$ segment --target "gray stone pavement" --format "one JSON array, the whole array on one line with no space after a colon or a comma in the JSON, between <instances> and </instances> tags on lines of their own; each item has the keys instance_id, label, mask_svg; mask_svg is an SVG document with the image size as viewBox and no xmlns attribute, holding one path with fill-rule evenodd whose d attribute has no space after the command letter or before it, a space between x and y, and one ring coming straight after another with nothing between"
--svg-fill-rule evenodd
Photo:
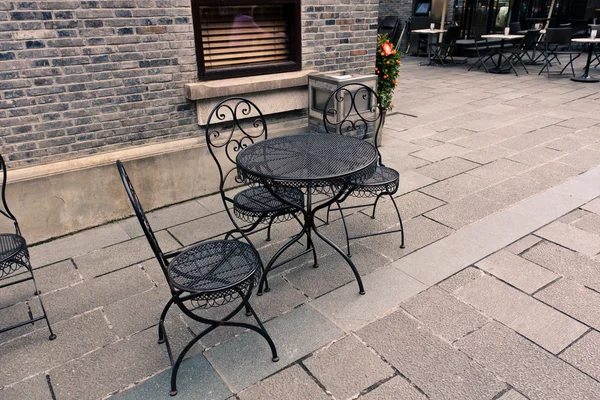
<instances>
[{"instance_id":1,"label":"gray stone pavement","mask_svg":"<svg viewBox=\"0 0 600 400\"><path fill-rule=\"evenodd\" d=\"M181 368L178 398L185 399L495 399L598 399L600 393L600 86L575 83L564 77L549 79L535 75L493 75L467 71L465 66L442 68L418 67L418 60L406 59L396 93L394 113L387 116L382 151L385 163L401 171L401 186L397 196L406 232L406 249L400 249L397 233L352 242L353 258L364 279L367 295L361 296L348 266L322 242L317 242L320 267L314 270L306 255L276 271L271 277L272 292L251 299L278 347L280 363L271 363L266 343L254 333L230 328L218 329L199 342ZM0 336L0 399L168 399L170 370L165 348L156 343L156 324L161 310L170 293L135 220L131 218L31 247L31 254L40 288L58 339L50 342L42 322ZM216 195L153 211L149 218L165 251L220 235L230 224ZM6 324L40 310L28 287L18 285L0 293L0 320ZM383 202L372 220L365 209L348 216L350 230L355 234L396 228L392 204ZM172 311L166 328L177 351L203 327ZM294 221L275 225L272 243L259 234L254 239L266 261L298 227ZM344 244L341 220L333 213L333 221L321 230L339 244ZM228 311L213 309L211 316Z\"/></svg>"}]
</instances>

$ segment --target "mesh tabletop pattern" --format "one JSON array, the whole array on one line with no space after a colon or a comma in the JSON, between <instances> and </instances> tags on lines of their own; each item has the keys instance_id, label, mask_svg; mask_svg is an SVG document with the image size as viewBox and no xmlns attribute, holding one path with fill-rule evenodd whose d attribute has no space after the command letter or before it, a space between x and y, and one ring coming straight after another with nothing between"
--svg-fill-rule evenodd
<instances>
[{"instance_id":1,"label":"mesh tabletop pattern","mask_svg":"<svg viewBox=\"0 0 600 400\"><path fill-rule=\"evenodd\" d=\"M369 177L375 170L377 158L377 152L374 146L361 139L341 135L312 133L290 136L280 137L257 143L241 151L237 157L238 170L242 178L248 181L266 184L276 184L301 187L343 184Z\"/></svg>"},{"instance_id":2,"label":"mesh tabletop pattern","mask_svg":"<svg viewBox=\"0 0 600 400\"><path fill-rule=\"evenodd\" d=\"M175 287L188 292L215 293L220 294L224 291L242 289L252 283L260 267L261 263L258 253L248 244L233 240L220 240L200 244L185 251L174 258L169 265L168 272Z\"/></svg>"},{"instance_id":3,"label":"mesh tabletop pattern","mask_svg":"<svg viewBox=\"0 0 600 400\"><path fill-rule=\"evenodd\" d=\"M27 258L26 242L21 236L14 234L0 234L0 278L10 274L28 262Z\"/></svg>"}]
</instances>

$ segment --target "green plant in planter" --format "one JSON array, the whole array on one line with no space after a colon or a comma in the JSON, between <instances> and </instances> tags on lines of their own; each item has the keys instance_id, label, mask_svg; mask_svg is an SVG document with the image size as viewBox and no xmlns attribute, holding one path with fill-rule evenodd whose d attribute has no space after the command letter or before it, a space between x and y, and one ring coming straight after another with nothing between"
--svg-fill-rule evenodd
<instances>
[{"instance_id":1,"label":"green plant in planter","mask_svg":"<svg viewBox=\"0 0 600 400\"><path fill-rule=\"evenodd\" d=\"M399 74L401 53L394 49L393 44L389 42L388 34L378 35L377 46L376 66L375 71L378 76L377 90L380 100L381 106L387 110L391 110L393 106L392 101L394 90L397 85L397 78Z\"/></svg>"}]
</instances>

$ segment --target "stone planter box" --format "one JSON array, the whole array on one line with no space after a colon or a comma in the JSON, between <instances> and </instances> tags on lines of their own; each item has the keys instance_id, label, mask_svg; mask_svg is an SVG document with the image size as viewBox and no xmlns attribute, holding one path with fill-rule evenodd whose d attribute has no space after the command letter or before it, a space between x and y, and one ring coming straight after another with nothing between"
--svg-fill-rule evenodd
<instances>
[{"instance_id":1,"label":"stone planter box","mask_svg":"<svg viewBox=\"0 0 600 400\"><path fill-rule=\"evenodd\" d=\"M360 75L341 70L308 75L308 81L309 125L311 132L325 132L323 124L323 112L325 108L325 104L332 92L344 85L351 83L361 83L371 88L376 92L377 90L377 75ZM338 110L338 115L346 115L342 110ZM364 104L365 110L370 107L370 104ZM360 107L359 103L356 107Z\"/></svg>"}]
</instances>

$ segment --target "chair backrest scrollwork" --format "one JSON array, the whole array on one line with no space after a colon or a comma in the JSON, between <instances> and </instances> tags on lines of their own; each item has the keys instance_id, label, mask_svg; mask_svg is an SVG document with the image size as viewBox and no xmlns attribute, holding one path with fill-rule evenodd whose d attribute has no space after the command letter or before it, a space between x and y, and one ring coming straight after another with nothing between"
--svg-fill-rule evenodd
<instances>
[{"instance_id":1,"label":"chair backrest scrollwork","mask_svg":"<svg viewBox=\"0 0 600 400\"><path fill-rule=\"evenodd\" d=\"M371 87L361 83L350 83L339 87L331 94L325 104L323 115L323 124L326 132L356 137L362 139L370 140L376 147L378 142L378 137L381 133L383 122L383 115L385 110L381 105L378 95ZM379 154L380 163L381 158Z\"/></svg>"},{"instance_id":2,"label":"chair backrest scrollwork","mask_svg":"<svg viewBox=\"0 0 600 400\"><path fill-rule=\"evenodd\" d=\"M268 135L266 120L258 107L252 101L239 97L232 97L222 101L215 106L208 117L206 125L206 143L211 154L217 165L220 181L220 192L225 200L225 189L233 185L242 183L237 174L236 165L236 158L238 153L245 148L259 141L267 139Z\"/></svg>"}]
</instances>

